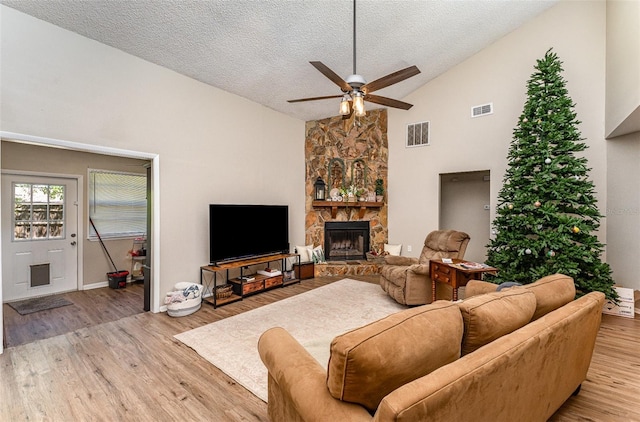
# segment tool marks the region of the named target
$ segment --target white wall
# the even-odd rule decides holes
[[[640,131],[640,0],[607,0],[607,22],[606,107],[606,137],[613,137]]]
[[[640,280],[637,276],[636,263],[640,254],[640,165],[640,85],[640,1],[607,0],[607,11],[606,128],[605,134],[612,139],[607,140],[607,189],[608,193],[607,220],[607,257],[613,271],[614,278],[618,284],[640,290]]]
[[[608,147],[608,196],[609,200],[607,208],[608,235],[607,244],[607,259],[612,268],[615,281],[623,286],[640,290],[640,279],[637,275],[638,259],[640,255],[640,131],[631,134],[618,137],[607,141]]]
[[[290,244],[304,242],[304,123],[237,96],[209,86],[6,7],[0,5],[1,49],[0,87],[1,107],[0,128],[5,131],[128,150],[160,154],[160,288],[158,294],[163,296],[178,281],[199,281],[199,267],[208,263],[208,204],[213,202],[286,204],[290,206]]]
[[[560,3],[405,98],[415,106],[409,111],[389,110],[389,237],[392,242],[407,245],[421,245],[427,233],[438,227],[439,174],[490,169],[491,175],[491,222],[495,217],[495,209],[507,162],[506,157],[513,130],[526,100],[526,83],[534,71],[534,66],[551,46],[565,65],[563,74],[579,120],[583,122],[579,128],[589,147],[584,153],[591,168],[590,177],[595,183],[599,208],[604,215],[606,206],[606,142],[604,138],[605,60],[606,2],[569,1]],[[427,120],[431,122],[431,146],[419,148],[404,148],[406,124]],[[494,104],[494,114],[474,119],[470,118],[470,107],[490,102]],[[604,243],[606,237],[606,219],[602,219],[599,236]],[[416,257],[420,250],[414,246],[412,255]]]

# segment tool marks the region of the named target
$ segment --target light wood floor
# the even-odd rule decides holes
[[[98,289],[71,292],[59,295],[69,300],[73,305],[38,312],[26,315],[21,315],[7,304],[3,304],[4,328],[5,337],[3,344],[5,348],[16,346],[74,331],[82,328],[95,326],[104,323],[114,321],[143,312],[143,285],[134,283],[123,289],[102,288]]]
[[[76,327],[71,323],[69,332],[7,348],[0,358],[0,421],[174,421],[267,421],[266,404],[257,398],[187,347],[173,338],[175,334],[218,320],[333,282],[335,278],[304,280],[301,284],[260,294],[214,310],[212,306],[204,304],[202,309],[188,317],[172,318],[165,314],[139,313],[104,322],[95,313],[105,313],[99,302],[116,291],[95,292],[96,298],[72,320],[95,321],[95,325]],[[604,315],[590,371],[579,395],[569,399],[553,417],[552,421],[640,421],[640,319],[630,319]],[[34,316],[27,326],[65,326],[63,322],[39,321]],[[22,326],[20,332],[40,332]],[[136,294],[135,287],[119,291]]]

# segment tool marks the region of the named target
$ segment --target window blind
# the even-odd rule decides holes
[[[111,238],[140,236],[145,234],[146,228],[146,212],[147,208],[146,189],[146,175],[133,173],[129,173],[89,169],[89,214],[102,238]],[[95,230],[89,224],[89,239],[96,239]]]

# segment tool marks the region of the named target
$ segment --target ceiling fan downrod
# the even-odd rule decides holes
[[[362,76],[357,74],[356,57],[356,50],[357,45],[356,40],[356,0],[354,0],[353,3],[353,74],[348,76],[345,81],[350,85],[352,89],[350,92],[353,94],[356,92],[361,92],[360,87],[366,84],[366,80]]]
[[[356,0],[354,0],[353,3],[353,75],[357,74],[356,69]]]

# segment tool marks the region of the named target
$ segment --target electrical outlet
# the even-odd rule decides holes
[[[491,205],[485,204],[483,208],[485,209],[483,210],[490,210],[490,206]]]
[[[412,246],[410,245],[407,246],[407,251],[410,252],[412,252]]]

